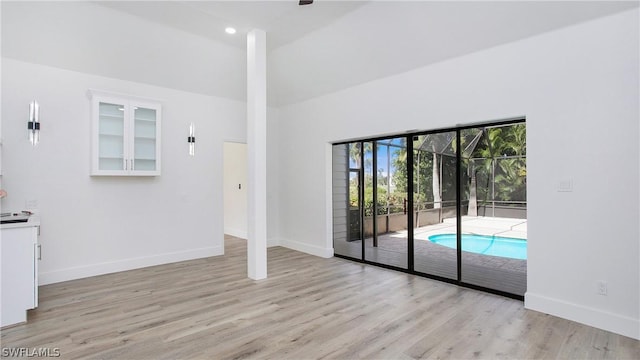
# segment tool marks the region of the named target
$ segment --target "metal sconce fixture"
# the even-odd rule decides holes
[[[194,157],[195,153],[195,128],[193,123],[191,123],[189,127],[189,134],[188,138],[189,150],[189,155]]]
[[[29,109],[29,119],[28,124],[29,140],[33,146],[36,146],[39,142],[40,123],[39,120],[39,104],[35,101],[31,101]]]

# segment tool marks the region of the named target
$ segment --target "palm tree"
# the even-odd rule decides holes
[[[488,128],[483,128],[483,136],[472,156],[477,161],[473,161],[471,177],[473,186],[473,178],[486,178],[485,186],[479,189],[484,195],[485,202],[498,200],[502,201],[525,200],[526,182],[526,145],[526,124],[517,124],[507,126]]]
[[[353,160],[355,164],[355,168],[361,169],[361,149],[360,142],[355,142],[350,144],[349,151],[349,157]],[[372,142],[365,142],[363,143],[365,158],[365,166],[371,166],[371,159],[365,155],[372,153]]]
[[[434,199],[434,208],[441,208],[441,202],[442,200],[441,196],[440,177],[440,168],[438,165],[438,156],[436,152],[434,147],[433,149],[433,155],[432,178],[432,191]]]

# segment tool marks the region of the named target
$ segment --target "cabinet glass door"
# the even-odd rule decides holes
[[[125,106],[122,104],[118,104],[99,102],[99,108],[98,121],[99,125],[98,134],[98,170],[123,170],[125,167],[124,142]]]
[[[133,164],[133,169],[137,171],[153,171],[157,169],[156,148],[157,136],[156,109],[135,106],[133,111],[134,123]]]

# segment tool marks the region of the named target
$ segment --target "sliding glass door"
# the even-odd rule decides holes
[[[334,251],[336,255],[477,288],[522,298],[526,289],[526,130],[524,121],[509,121],[494,124],[342,143],[333,145],[333,221]]]
[[[407,169],[407,144],[406,137],[397,137],[364,143],[370,151],[371,157],[365,157],[370,170],[365,172],[365,181],[367,185],[365,189],[365,260],[402,269],[408,269],[408,231],[409,225]]]
[[[456,228],[457,218],[456,195],[457,184],[456,169],[456,131],[413,136],[413,166],[414,220],[414,271],[455,280],[458,278]]]
[[[333,229],[334,253],[341,256],[358,259],[362,259],[362,241],[363,235],[361,181],[362,170],[361,165],[361,142],[334,145],[332,153],[332,187],[333,209]]]
[[[395,267],[401,269],[408,269],[408,233],[409,223],[407,169],[407,155],[406,136],[373,141],[360,141],[334,145],[332,154],[333,160],[333,172],[332,176],[333,188],[333,225],[334,253],[337,255]]]
[[[527,240],[526,198],[526,129],[523,123],[463,129],[461,133],[461,138],[465,151],[461,161],[462,193],[463,199],[460,210],[462,214],[461,231],[461,282],[523,296],[526,290]]]

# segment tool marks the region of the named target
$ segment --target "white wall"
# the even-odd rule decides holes
[[[267,107],[267,247],[280,246],[279,227],[279,200],[280,184],[279,165],[280,161],[278,152],[280,139],[279,134],[279,108]],[[239,143],[246,144],[246,118],[242,125],[243,133],[230,136],[224,138],[226,143]],[[243,164],[233,164],[234,167],[242,166],[246,167],[248,165],[246,159]],[[241,237],[246,238],[247,224],[245,223],[243,227],[245,235]],[[231,169],[232,173],[242,171],[241,169]],[[236,227],[240,228],[241,224],[238,222]],[[240,231],[238,237],[244,233]],[[237,183],[234,188],[237,189]],[[226,187],[223,191],[226,191]]]
[[[223,254],[223,139],[246,139],[246,105],[241,102],[70,71],[2,58],[2,85],[3,187],[10,193],[2,202],[2,210],[23,210],[28,200],[37,200],[42,226],[40,241],[43,255],[40,265],[40,279],[43,284],[162,263]],[[89,88],[98,89],[158,99],[163,104],[162,135],[162,175],[157,177],[90,177],[90,101],[86,94]],[[34,149],[28,142],[26,130],[27,103],[36,99],[41,105],[41,143]],[[196,157],[189,157],[186,139],[189,124],[194,121],[197,132]]]
[[[246,50],[198,36],[86,1],[2,1],[2,56],[14,59],[76,71],[203,94],[246,101]]]
[[[246,51],[88,2],[2,2],[2,88],[5,92],[2,103],[5,170],[1,185],[11,193],[1,204],[4,209],[18,210],[24,208],[27,200],[37,200],[43,219],[43,248],[45,255],[40,269],[42,284],[178,260],[222,254],[223,225],[223,141],[246,142]],[[85,94],[88,87],[147,97],[155,97],[163,101],[163,174],[157,178],[89,178],[83,167],[89,166],[89,104]],[[278,175],[277,142],[268,142],[268,244],[278,245]],[[43,142],[37,149],[25,148],[24,108],[32,99],[38,99],[43,109]],[[186,157],[187,125],[192,121],[196,123],[197,132],[196,157]],[[270,139],[277,139],[278,109],[269,108],[267,116]]]
[[[337,18],[332,23],[290,43],[274,49],[269,55],[269,75],[271,93],[277,104],[287,105],[316,97],[373,80],[393,75],[524,38],[590,19],[639,6],[637,2],[603,1],[367,1],[361,6]]]
[[[224,185],[224,233],[246,239],[247,233],[247,145],[242,143],[224,142],[224,165],[223,169]]]
[[[269,247],[281,245],[280,240],[280,220],[279,205],[281,188],[280,177],[280,166],[279,149],[281,141],[288,141],[287,137],[280,137],[279,112],[279,108],[267,107],[267,246]]]
[[[639,13],[636,9],[479,52],[281,108],[279,119],[280,141],[280,240],[283,245],[322,256],[330,256],[332,252],[330,216],[331,162],[330,142],[420,129],[427,130],[485,121],[526,116],[528,141],[528,198],[529,246],[527,307],[640,339],[639,205],[638,97],[639,93]],[[569,193],[556,192],[558,183],[566,179],[573,180],[574,191]],[[597,280],[608,281],[608,296],[596,295]]]

